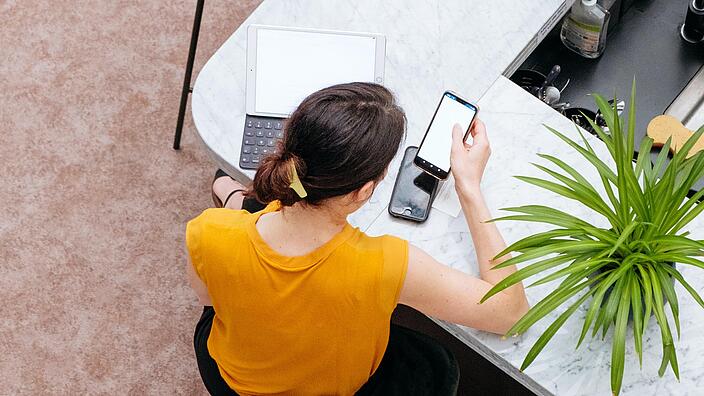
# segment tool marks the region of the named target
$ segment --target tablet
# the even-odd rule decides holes
[[[247,44],[246,113],[252,115],[286,118],[305,97],[322,88],[340,83],[353,82],[373,82],[382,84],[384,80],[385,37],[379,34],[257,25],[248,26]]]

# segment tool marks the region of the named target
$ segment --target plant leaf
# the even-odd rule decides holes
[[[581,344],[592,323],[597,312],[601,307],[601,303],[606,292],[610,286],[620,279],[624,272],[628,271],[633,264],[633,260],[626,262],[616,269],[604,272],[596,277],[599,278],[604,275],[609,274],[606,278],[600,282],[595,287],[597,291],[594,296],[594,299],[587,312],[580,337],[578,341],[577,348]],[[595,329],[599,327],[595,325]]]
[[[674,348],[674,344],[668,322],[667,318],[664,312],[663,297],[659,278],[652,266],[647,266],[653,288],[653,303],[655,316],[661,330],[661,335],[663,346],[663,356],[661,366],[659,370],[659,375],[664,376],[664,371],[671,360],[670,354],[675,353]]]
[[[622,297],[624,288],[627,284],[628,272],[625,272],[617,281],[608,298],[606,306],[601,308],[601,309],[593,330],[592,336],[594,336],[600,327],[602,328],[602,339],[604,338],[611,324],[614,320],[618,309],[619,303]]]
[[[704,301],[695,289],[688,283],[677,269],[669,266],[665,266],[662,268],[666,271],[684,287],[701,307],[704,308]]]
[[[641,286],[638,280],[638,276],[636,272],[634,272],[630,279],[630,295],[633,318],[634,342],[635,349],[638,355],[640,366],[642,370],[642,352],[643,322],[642,315],[643,317],[643,297],[641,293]]]
[[[538,156],[551,162],[559,167],[566,172],[571,176],[578,182],[583,185],[593,190],[595,190],[592,184],[577,171],[572,167],[563,161],[556,157],[546,154],[539,153]]]
[[[614,144],[612,137],[597,124],[595,120],[586,115],[584,112],[580,111],[580,113],[587,121],[590,126],[600,140],[603,141],[608,150],[612,157],[616,155],[615,151]],[[594,151],[582,135],[583,140],[589,151],[593,153]]]
[[[685,143],[677,152],[673,157],[673,160],[678,160],[682,161],[686,158],[693,146],[697,143],[704,133],[704,127],[700,127],[696,132],[689,137]]]
[[[673,225],[671,232],[677,232],[699,215],[704,209],[704,201],[699,201],[692,210],[687,213],[680,219],[674,227]]]
[[[685,264],[692,265],[704,269],[704,262],[695,258],[686,256],[679,254],[658,254],[653,256],[653,259],[664,262],[669,262]]]
[[[655,243],[660,244],[667,248],[664,250],[657,250],[660,252],[666,252],[673,248],[692,248],[696,250],[700,250],[704,249],[704,243],[697,241],[678,235],[662,235],[654,237],[650,241],[651,243]]]
[[[564,197],[582,202],[579,195],[574,191],[557,183],[549,181],[534,177],[526,176],[515,176],[516,179],[520,180],[560,195]]]
[[[554,238],[572,236],[585,233],[578,229],[555,229],[526,237],[515,242],[497,254],[492,260],[496,260],[512,252],[520,252],[527,248],[538,247],[545,246],[545,242],[552,240]]]
[[[586,293],[574,303],[564,312],[545,330],[534,344],[524,359],[520,369],[522,371],[526,369],[535,359],[549,341],[550,341],[557,331],[565,322],[586,300],[592,293],[591,290]]]
[[[635,136],[636,118],[636,83],[635,76],[632,83],[631,94],[629,104],[628,118],[627,143],[627,154],[628,152],[632,158],[635,146],[634,142]],[[616,107],[616,103],[614,103],[614,107]]]
[[[649,272],[640,264],[636,266],[638,268],[640,275],[640,279],[642,283],[644,300],[644,305],[645,307],[643,317],[643,328],[647,329],[650,319],[652,311],[653,298],[652,293],[653,293],[652,284],[650,280]]]
[[[660,150],[656,159],[653,169],[654,176],[657,177],[659,174],[661,169],[664,164],[665,160],[667,157],[672,144],[672,139],[670,136]]]
[[[585,260],[578,263],[576,260],[571,264],[566,267],[555,272],[531,284],[526,287],[531,287],[546,283],[563,277],[572,273],[586,269],[591,269],[592,271],[596,271],[608,263],[614,263],[616,260],[605,258],[607,259],[601,259]]]
[[[610,181],[616,183],[616,174],[602,161],[596,155],[591,153],[572,140],[556,130],[546,125],[543,125],[550,131],[576,150],[595,167],[600,174],[605,177]]]
[[[616,242],[609,252],[608,255],[610,258],[617,250],[626,240],[630,235],[633,230],[641,223],[637,222],[632,222],[624,229]]]
[[[578,253],[606,247],[604,243],[592,241],[566,240],[564,241],[560,241],[547,246],[525,249],[524,253],[512,257],[493,267],[493,269],[497,269],[504,268],[530,260],[536,259],[551,254],[557,254]]]
[[[596,93],[592,93],[591,96],[594,97],[597,106],[601,113],[603,118],[607,125],[614,141],[619,140],[613,135],[619,132],[619,128],[617,128],[615,124],[615,120],[613,114],[612,105],[607,102],[602,96]]]
[[[650,154],[652,147],[653,139],[647,136],[645,136],[642,141],[640,146],[635,168],[636,178],[640,176],[641,172],[644,172],[646,178],[650,177],[649,173],[647,172],[647,168],[650,164]]]
[[[664,345],[663,350],[663,356],[661,362],[661,364],[658,370],[658,373],[661,378],[663,376],[669,362],[670,362],[670,358],[671,350],[669,346],[665,347]]]
[[[680,334],[679,307],[675,289],[674,288],[672,279],[668,277],[666,272],[662,269],[663,265],[652,266],[657,274],[660,280],[661,288],[664,294],[668,300],[675,324],[678,336],[679,340]],[[666,264],[663,266],[668,266]]]
[[[529,310],[507,333],[507,335],[516,335],[524,332],[536,322],[559,306],[565,301],[593,283],[599,280],[604,274],[600,274],[593,278],[578,284],[577,283],[584,278],[583,274],[577,273],[569,277],[561,284],[559,288],[549,294],[535,305],[529,309]]]
[[[667,223],[665,223],[664,228],[668,233],[676,233],[680,229],[673,229],[674,225],[685,216],[694,205],[698,203],[700,199],[704,196],[704,189],[701,189],[696,193],[689,199],[678,209],[676,213],[669,218]]]
[[[539,164],[532,163],[534,166],[553,177],[557,180],[563,183],[566,188],[570,189],[573,199],[577,200],[598,213],[604,216],[609,220],[613,227],[618,227],[619,223],[617,216],[606,203],[601,198],[595,190],[584,185],[559,173]]]
[[[535,274],[564,263],[577,257],[577,255],[563,255],[554,257],[534,263],[511,274],[495,284],[481,299],[480,303],[484,302],[491,297],[519,282]]]
[[[623,279],[623,288],[618,305],[612,349],[611,364],[611,387],[613,395],[619,395],[622,383],[624,369],[625,351],[625,338],[630,306],[630,297],[632,272],[628,272]]]

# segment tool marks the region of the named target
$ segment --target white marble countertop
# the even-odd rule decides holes
[[[369,0],[265,0],[245,22],[208,61],[197,78],[192,97],[193,116],[200,139],[218,165],[245,183],[254,175],[237,167],[244,120],[246,26],[252,23],[379,32],[387,36],[386,86],[393,90],[408,116],[408,135],[405,145],[418,145],[442,91],[450,89],[479,101],[480,116],[486,123],[493,150],[484,181],[483,189],[494,215],[500,215],[498,208],[539,202],[566,209],[576,215],[591,218],[595,215],[573,203],[524,184],[510,176],[536,173],[527,164],[540,160],[535,154],[540,152],[557,154],[593,179],[596,175],[575,157],[570,149],[541,126],[546,123],[574,136],[574,126],[566,119],[500,75],[510,72],[567,9],[572,0],[515,1],[445,0],[438,2],[394,0],[381,1]],[[576,351],[574,334],[582,328],[579,319],[585,312],[580,310],[562,328],[524,374],[517,369],[540,332],[551,323],[550,317],[540,321],[522,337],[503,341],[499,337],[452,324],[439,322],[451,333],[538,394],[577,395],[610,394],[610,333],[605,341],[586,342]],[[644,336],[643,371],[639,370],[632,342],[627,344],[626,367],[622,391],[624,395],[647,394],[696,395],[704,388],[704,345],[701,341],[704,319],[702,309],[680,287],[682,337],[677,346],[680,365],[681,383],[668,371],[662,379],[657,377],[661,351],[658,331],[652,324]],[[353,224],[373,235],[388,233],[403,237],[420,246],[443,263],[470,273],[478,273],[470,236],[463,217],[453,218],[435,210],[426,223],[418,225],[390,218],[386,208],[403,150],[400,150],[385,179],[378,187],[369,203],[348,219]],[[499,223],[508,243],[543,228],[537,224]],[[704,271],[680,268],[694,287],[704,294]],[[534,303],[549,292],[553,284],[528,289],[529,300]],[[704,233],[700,220],[690,226],[692,233]],[[605,152],[601,143],[595,142],[597,148]]]
[[[555,24],[555,15],[562,15],[574,0],[536,0],[526,1],[504,0],[444,0],[440,1],[406,0],[265,0],[215,53],[197,76],[192,95],[192,114],[199,136],[212,156],[225,170],[244,181],[253,177],[253,171],[239,169],[238,164],[245,114],[246,27],[251,24],[261,24],[357,31],[377,32],[386,35],[385,86],[393,90],[408,116],[410,132],[424,129],[442,92],[449,87],[468,98],[477,100],[498,76],[506,70],[526,47]]]
[[[573,138],[580,136],[571,122],[505,78],[500,76],[479,101],[481,119],[485,122],[493,153],[486,170],[482,187],[493,216],[506,215],[500,208],[538,203],[560,209],[596,224],[606,223],[597,214],[575,202],[526,184],[512,177],[516,175],[545,176],[529,163],[546,163],[535,154],[542,153],[555,155],[572,166],[599,189],[600,183],[596,171],[577,153],[541,125],[546,124]],[[582,307],[558,332],[525,373],[517,371],[523,359],[537,338],[562,310],[557,311],[537,323],[522,337],[504,340],[498,336],[453,324],[437,321],[450,332],[536,393],[562,395],[609,395],[610,390],[611,331],[604,339],[587,339],[577,351],[575,334],[579,334],[586,309]],[[663,378],[658,378],[661,350],[659,330],[653,320],[644,335],[643,348],[643,369],[639,371],[638,360],[633,345],[630,324],[626,350],[626,366],[621,395],[700,395],[704,392],[704,311],[678,283],[676,289],[680,299],[681,339],[676,341],[681,379],[679,383],[669,369]],[[404,238],[422,248],[444,264],[477,275],[478,271],[474,249],[466,223],[462,216],[454,218],[435,210],[422,225],[410,225],[405,221],[395,219],[385,213],[378,217],[367,230],[370,235],[391,234]],[[498,226],[508,243],[549,228],[539,224],[516,222],[498,222]],[[678,268],[698,293],[704,293],[704,271],[680,264]],[[551,291],[555,282],[526,290],[530,303],[534,304]],[[696,239],[704,239],[704,217],[699,217],[687,227]],[[602,159],[608,158],[608,152],[602,142],[587,133],[588,138]],[[389,196],[379,197],[387,202]],[[537,279],[529,278],[524,284]]]

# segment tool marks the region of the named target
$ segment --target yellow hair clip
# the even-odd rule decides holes
[[[297,193],[300,198],[304,198],[307,197],[307,192],[301,182],[296,169],[295,163],[290,160],[289,165],[291,169],[291,182],[289,186],[291,188]]]

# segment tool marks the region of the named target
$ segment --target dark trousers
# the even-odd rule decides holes
[[[364,386],[358,391],[357,395],[371,396],[384,395],[435,396],[456,395],[459,382],[459,370],[457,362],[451,352],[430,337],[407,328],[391,324],[389,340],[386,351],[380,365]],[[209,353],[207,345],[215,312],[212,306],[206,306],[196,327],[194,338],[195,353],[201,377],[206,388],[211,395],[237,395],[222,378],[217,365]]]
[[[222,377],[220,373],[216,362],[210,355],[207,348],[207,344],[210,333],[215,312],[212,306],[205,306],[201,317],[196,327],[194,337],[194,345],[197,363],[202,380],[206,388],[211,395],[239,395],[231,389]]]

